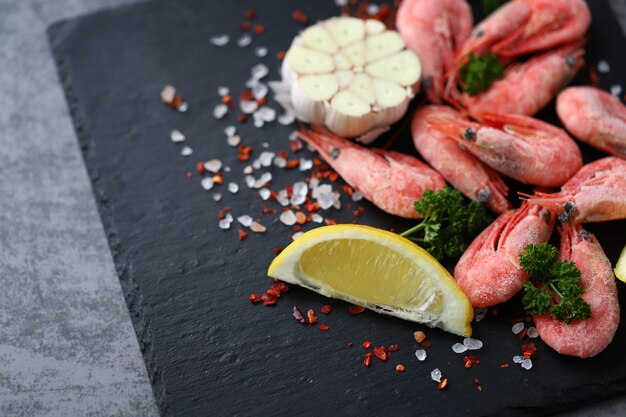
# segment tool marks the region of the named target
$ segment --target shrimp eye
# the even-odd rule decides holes
[[[428,76],[421,81],[421,88],[422,90],[426,90],[430,88],[432,86],[432,82],[430,78]]]
[[[541,216],[547,225],[548,223],[549,225],[551,217],[551,213],[546,209],[542,209],[540,213]]]
[[[586,241],[591,241],[592,237],[592,234],[589,232],[583,229],[579,232],[578,237]]]
[[[331,158],[333,159],[337,159],[339,156],[341,152],[339,148],[333,148],[330,153]]]
[[[563,208],[563,212],[558,216],[558,220],[562,223],[568,223],[570,220],[576,209],[576,208],[575,204],[571,202],[568,202],[564,204]]]
[[[565,58],[565,60],[568,66],[571,68],[575,67],[577,62],[576,58],[571,55],[567,55]]]
[[[473,128],[469,128],[465,130],[463,134],[463,138],[468,141],[475,141],[476,139],[476,130]]]
[[[486,187],[478,191],[476,198],[481,203],[486,203],[491,199],[492,195],[492,194],[491,190],[487,187]]]
[[[481,28],[477,28],[473,31],[472,35],[473,37],[478,38],[482,37],[484,34],[484,30]]]

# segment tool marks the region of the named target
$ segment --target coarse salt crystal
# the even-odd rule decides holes
[[[182,113],[186,112],[187,111],[189,106],[187,102],[183,102],[177,106],[176,110]]]
[[[272,180],[272,174],[268,172],[265,172],[256,180],[253,187],[258,189],[263,187],[269,182]]]
[[[415,351],[415,355],[416,357],[419,361],[423,361],[426,359],[427,355],[426,350],[422,349],[419,349]]]
[[[271,191],[270,190],[266,188],[263,188],[259,190],[259,194],[260,196],[263,200],[267,200],[271,195]]]
[[[253,173],[253,169],[252,166],[248,165],[249,166],[244,167],[243,172],[244,174],[248,174],[248,175]]]
[[[271,166],[275,154],[276,153],[267,151],[263,151],[259,156],[259,161],[262,167],[267,167]]]
[[[231,168],[228,166],[226,166],[223,168],[224,172],[228,172],[227,173],[231,172]]]
[[[477,308],[475,312],[475,321],[478,322],[482,321],[485,317],[488,311],[488,309],[484,307],[480,307],[482,308]]]
[[[351,196],[351,200],[355,202],[361,201],[363,199],[363,195],[361,192],[357,191],[354,191]]]
[[[291,141],[298,140],[299,138],[295,131],[294,131],[289,134],[288,139]]]
[[[283,168],[286,167],[287,162],[285,158],[280,157],[276,157],[273,161],[274,165],[279,168]]]
[[[294,241],[303,235],[303,232],[297,232],[292,235],[292,240],[294,240]]]
[[[262,46],[259,46],[255,48],[255,54],[256,56],[261,58],[266,56],[268,54],[268,50],[267,48]]]
[[[609,63],[605,60],[600,60],[597,65],[597,69],[599,73],[605,74],[610,72],[610,67]]]
[[[246,185],[250,188],[253,188],[255,184],[256,181],[254,177],[250,175],[248,175],[245,177],[245,181]]]
[[[532,360],[529,358],[525,358],[521,363],[521,367],[525,369],[526,370],[530,370],[532,367]]]
[[[296,223],[297,219],[293,211],[291,210],[285,210],[280,214],[279,219],[281,222],[287,226],[292,226]]]
[[[184,157],[191,156],[189,155],[193,154],[193,150],[192,148],[188,146],[184,146],[181,150],[180,154]]]
[[[292,195],[290,202],[293,205],[300,205],[306,202],[306,195]]]
[[[228,187],[228,191],[232,193],[233,194],[237,193],[239,190],[239,186],[237,183],[233,182],[229,182]]]
[[[183,133],[176,129],[175,129],[171,131],[170,136],[171,141],[175,143],[179,143],[185,140],[185,136]]]
[[[252,37],[248,34],[244,34],[238,39],[237,43],[239,47],[246,47],[250,45],[252,41]]]
[[[536,338],[539,336],[538,331],[536,328],[537,327],[529,327],[527,332],[526,335],[530,338]]]
[[[266,84],[262,83],[258,83],[252,87],[252,94],[255,99],[258,100],[262,99],[266,97],[269,91],[269,89]]]
[[[236,127],[232,125],[228,125],[224,130],[224,132],[227,137],[231,137],[235,135],[236,133]]]
[[[176,93],[176,88],[171,85],[166,85],[162,90],[160,94],[161,100],[166,103],[170,103],[174,100]]]
[[[283,189],[276,195],[276,201],[284,207],[288,206],[290,203],[287,191]]]
[[[313,166],[313,161],[308,159],[300,158],[299,170],[301,171],[305,171],[310,170]]]
[[[215,46],[221,47],[226,45],[228,44],[230,39],[228,35],[226,34],[221,34],[219,35],[211,36],[210,39],[210,43]]]
[[[229,229],[233,220],[233,218],[231,214],[229,213],[227,213],[225,217],[218,222],[219,227],[224,230]]]
[[[237,220],[242,226],[247,227],[249,227],[252,223],[253,222],[253,218],[251,216],[247,215],[243,215],[238,217],[237,216]]]
[[[218,192],[214,193],[212,197],[214,201],[219,202],[222,198],[222,194]]]
[[[267,149],[270,146],[268,142],[263,142],[262,145],[262,147]]]
[[[524,360],[524,357],[520,355],[514,355],[512,359],[514,363],[519,364]]]
[[[456,343],[452,346],[452,350],[456,353],[462,353],[468,350],[466,346],[464,344],[460,343]]]
[[[293,194],[298,195],[302,195],[306,196],[308,192],[308,187],[307,183],[302,181],[297,181],[299,182],[294,183],[292,188]]]
[[[213,114],[214,118],[219,119],[223,118],[228,112],[228,106],[225,104],[219,104],[215,106],[213,110]]]
[[[263,233],[267,230],[265,226],[255,221],[253,222],[252,222],[250,226],[250,230],[256,233]]]
[[[464,346],[469,350],[477,350],[482,348],[483,346],[483,342],[477,339],[469,338],[465,338],[463,341]]]
[[[201,180],[201,185],[204,190],[208,191],[212,189],[214,185],[214,181],[213,180],[211,177],[206,177]]]
[[[222,97],[229,95],[230,91],[228,87],[224,86],[219,86],[217,89],[218,95]]]
[[[208,171],[215,173],[219,172],[223,165],[221,161],[217,159],[213,159],[204,163],[204,168]]]
[[[271,122],[275,120],[276,112],[275,110],[269,107],[265,106],[264,106],[260,108],[255,112],[254,116],[265,122]]]
[[[524,328],[524,322],[517,322],[519,323],[515,323],[512,327],[512,332],[515,334],[519,334]]]
[[[252,88],[260,83],[261,82],[257,79],[253,77],[252,77],[245,82],[245,86],[248,88]]]
[[[437,368],[436,368],[432,371],[431,372],[431,379],[436,382],[441,382],[442,375],[441,371]]]
[[[380,8],[377,4],[370,4],[367,8],[367,13],[371,16],[375,15],[379,12]]]
[[[350,0],[335,0],[335,2],[336,6],[341,7],[347,6],[349,1]]]
[[[612,85],[610,88],[610,92],[613,96],[618,97],[620,96],[622,92],[622,88],[621,85]]]
[[[253,123],[256,128],[262,128],[264,125],[266,123],[257,116],[255,116],[254,119]]]
[[[241,100],[240,103],[240,107],[241,111],[245,114],[250,114],[255,112],[259,106],[256,100]]]
[[[311,216],[311,220],[316,223],[322,223],[324,219],[323,218],[322,216],[317,213],[315,213]]]
[[[257,170],[261,168],[261,162],[257,157],[252,163],[252,168],[256,169]]]
[[[288,111],[278,116],[277,120],[280,125],[285,126],[289,125],[295,121],[295,116],[292,112]]]
[[[265,76],[269,74],[269,69],[264,63],[260,63],[251,68],[251,73],[252,77],[256,79],[261,79],[265,77]]]
[[[227,144],[232,147],[236,147],[241,143],[241,139],[240,136],[236,135],[234,135],[227,138]]]

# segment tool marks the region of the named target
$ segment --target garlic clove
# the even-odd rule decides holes
[[[365,25],[362,19],[351,17],[336,17],[330,19],[326,22],[327,28],[336,43],[339,47],[343,47],[364,38],[365,32]]]
[[[301,41],[303,45],[315,50],[329,54],[334,54],[338,51],[338,47],[334,41],[330,33],[322,26],[318,25],[314,25],[304,30],[300,36]]]
[[[294,46],[286,53],[285,61],[292,70],[299,74],[315,74],[332,72],[335,68],[333,58],[328,54],[299,46]]]
[[[371,63],[367,64],[365,68],[366,72],[373,77],[395,82],[403,86],[410,86],[418,82],[421,75],[421,65],[416,55],[410,51],[405,50]]]
[[[387,31],[380,34],[369,36],[366,40],[367,62],[372,62],[401,51],[404,47],[404,42],[398,32],[392,31]]]

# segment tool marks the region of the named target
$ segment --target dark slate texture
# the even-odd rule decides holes
[[[478,353],[482,363],[468,371],[449,347],[460,338],[435,330],[426,329],[432,343],[426,363],[417,362],[412,332],[421,326],[368,312],[354,318],[347,313],[345,303],[333,302],[334,312],[320,320],[331,327],[328,333],[297,325],[291,316],[292,305],[318,309],[329,300],[308,291],[294,287],[274,309],[249,304],[247,295],[270,285],[263,274],[274,255],[272,247],[289,243],[288,230],[272,216],[261,216],[259,198],[246,188],[235,151],[225,146],[224,127],[236,121],[233,115],[218,122],[209,115],[217,101],[216,87],[227,84],[236,96],[257,61],[252,49],[256,44],[270,47],[270,54],[264,60],[273,70],[271,78],[276,78],[278,65],[273,53],[287,48],[291,37],[300,27],[289,18],[293,7],[300,7],[313,18],[328,17],[338,12],[332,2],[309,4],[286,1],[240,3],[190,0],[182,1],[156,1],[56,24],[50,31],[51,43],[107,235],[162,414],[179,416],[224,415],[543,415],[583,405],[626,392],[626,359],[621,351],[626,339],[621,327],[613,344],[597,358],[582,360],[560,356],[538,341],[541,357],[529,373],[516,366],[503,370],[498,366],[520,352],[520,341],[510,332],[511,306],[475,326],[475,336],[486,343]],[[618,45],[625,42],[605,2],[592,2],[594,21],[587,59],[592,65],[606,58],[614,68],[611,83],[623,83],[626,65]],[[238,181],[242,190],[234,196],[221,187],[224,198],[218,205],[200,188],[198,175],[188,178],[198,160],[222,159],[233,171],[225,174],[226,181]],[[248,213],[261,218],[269,233],[238,242],[236,228],[226,232],[217,228],[217,210],[230,205],[235,216]],[[273,151],[286,149],[289,128],[272,125],[258,131],[250,123],[238,126],[245,143],[255,146],[257,156],[265,141]],[[254,7],[268,31],[244,51],[235,45],[244,9]],[[386,363],[376,362],[369,370],[361,364],[364,350],[359,346],[365,338],[377,344],[399,343],[401,349]],[[602,242],[614,262],[623,243],[624,222],[589,226]],[[166,83],[175,85],[191,105],[186,114],[171,111],[160,102],[157,94]],[[409,225],[362,203],[367,210],[359,222],[398,230]],[[182,129],[195,153],[186,159],[167,137],[172,128]],[[273,169],[272,189],[302,178],[302,174]],[[437,391],[428,374],[437,366],[451,382],[446,392]],[[209,36],[229,32],[232,43],[223,49],[209,46]],[[351,210],[331,211],[326,216],[351,221]],[[406,129],[394,146],[409,150],[409,137]],[[408,369],[402,375],[394,372],[393,367],[402,361]],[[601,155],[584,147],[587,162]],[[472,379],[480,379],[485,391],[478,393]],[[553,112],[545,111],[543,117],[554,121]],[[584,74],[576,82],[586,82]]]

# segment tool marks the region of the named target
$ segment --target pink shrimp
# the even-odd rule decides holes
[[[577,223],[592,222],[599,222],[626,218],[626,160],[614,157],[606,157],[586,165],[581,169],[566,183],[562,186],[560,192],[551,194],[537,192],[534,196],[518,193],[527,198],[529,203],[539,205],[557,213],[561,222],[566,223],[572,221]]]
[[[510,58],[543,51],[574,42],[580,40],[588,30],[591,20],[591,15],[585,0],[513,0],[502,6],[477,25],[470,36],[460,49],[458,56],[461,61],[471,52],[478,54],[495,53],[501,57]]]
[[[578,320],[568,324],[557,320],[546,313],[533,317],[536,327],[541,338],[545,343],[561,354],[585,358],[595,356],[607,347],[615,335],[620,319],[620,312],[614,275],[609,261],[600,245],[593,235],[582,229],[580,225],[565,224],[560,227],[561,241],[560,256],[561,260],[574,262],[581,272],[580,284],[585,290],[581,297],[590,305],[591,317],[584,320]]]
[[[554,223],[554,218],[549,211],[524,204],[518,209],[504,212],[474,240],[459,260],[454,272],[455,279],[475,307],[488,307],[508,300],[519,292],[529,278],[523,271],[519,262],[519,256],[527,245],[547,242],[550,237]]]
[[[435,102],[440,102],[439,98],[443,93],[443,75],[454,68],[455,56],[454,52],[468,37],[472,29],[473,21],[470,7],[465,0],[404,0],[397,11],[396,26],[408,47],[419,56],[422,66],[424,85],[428,91],[429,98]]]
[[[579,170],[582,165],[582,158],[579,148],[566,132],[547,123],[527,116],[513,115],[484,114],[485,125],[446,116],[431,117],[429,125],[438,130],[465,147],[473,154],[485,163],[501,173],[524,183],[546,187],[560,186]]]
[[[461,115],[450,107],[431,105],[422,108],[415,112],[412,121],[412,132],[414,145],[423,158],[452,185],[469,198],[484,203],[494,212],[499,213],[510,208],[510,204],[507,199],[508,188],[498,173],[470,153],[444,134],[428,126],[429,118],[443,115],[463,120],[467,120]]]
[[[561,121],[569,132],[581,141],[603,151],[626,159],[626,106],[617,98],[608,93],[593,87],[570,87],[561,92],[557,99],[557,112]]]
[[[510,66],[505,71],[504,78],[493,83],[489,90],[475,96],[459,93],[455,88],[449,87],[449,101],[454,105],[463,108],[477,120],[481,120],[483,113],[492,112],[496,109],[500,113],[532,116],[549,103],[563,87],[569,83],[584,64],[584,50],[576,47],[568,46],[534,57],[527,62]]]
[[[446,184],[443,177],[418,159],[398,152],[380,150],[376,152],[355,144],[350,141],[316,129],[316,131],[300,131],[296,133],[299,137],[315,148],[331,167],[351,186],[362,193],[364,197],[383,210],[391,214],[407,218],[420,218],[414,207],[414,201],[419,200],[426,189],[438,191],[444,188]]]

